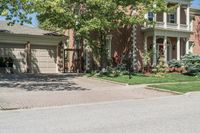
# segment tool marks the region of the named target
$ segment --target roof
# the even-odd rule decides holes
[[[15,24],[12,26],[8,26],[8,21],[0,21],[0,32],[4,32],[8,33],[17,34],[34,35],[49,35],[53,32],[43,30],[38,28],[32,27],[25,25]]]
[[[190,8],[190,13],[196,15],[200,15],[200,8]]]

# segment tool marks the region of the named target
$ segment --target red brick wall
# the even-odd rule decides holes
[[[200,54],[200,16],[196,16],[198,15],[194,16],[193,27],[193,33],[190,38],[190,40],[194,42],[193,53],[196,54]]]
[[[137,32],[136,37],[137,39],[136,44],[136,48],[137,60],[137,64],[138,68],[136,69],[141,70],[143,66],[143,60],[144,46],[144,34],[141,30],[141,26],[138,25],[137,27],[137,31],[136,34]]]
[[[132,43],[132,28],[131,26],[127,26],[127,27],[116,30],[112,32],[113,37],[112,42],[112,57],[116,59],[116,58],[120,58],[121,59],[123,53],[125,53],[129,51],[131,47]],[[136,34],[136,53],[137,65],[136,65],[138,70],[140,70],[142,66],[142,54],[144,50],[143,40],[144,40],[143,36],[143,32],[141,30],[141,26],[138,25],[136,28],[137,29]]]

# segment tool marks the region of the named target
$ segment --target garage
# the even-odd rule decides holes
[[[0,57],[2,57],[4,59],[11,57],[13,60],[13,71],[16,73],[20,73],[25,72],[26,61],[25,58],[25,52],[24,45],[20,44],[13,44],[1,43],[0,46]]]
[[[56,73],[56,62],[57,58],[56,57],[57,53],[56,55],[56,47],[54,46],[46,46],[32,45],[31,48],[31,71],[34,73]]]
[[[35,28],[23,25],[16,24],[13,26],[8,26],[7,23],[8,22],[0,21],[0,58],[1,56],[4,60],[7,58],[11,57],[13,60],[13,65],[14,73],[57,73],[62,72],[62,59],[61,55],[63,47],[66,41],[66,36],[58,34],[53,32],[42,30],[38,28]],[[6,71],[4,63],[3,64],[2,70]]]

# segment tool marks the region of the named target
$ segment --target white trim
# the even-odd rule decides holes
[[[167,36],[164,36],[164,41],[163,46],[164,54],[165,62],[167,65]]]
[[[186,10],[186,21],[187,29],[190,30],[190,12],[189,3]]]
[[[190,48],[189,39],[187,37],[186,44],[186,54],[189,54],[190,50]]]
[[[177,50],[177,60],[180,60],[180,37],[177,37],[177,48],[176,46]]]
[[[64,40],[64,37],[56,37],[50,36],[52,37],[47,36],[49,37],[45,36],[28,35],[14,34],[5,34],[0,33],[1,40],[0,41],[0,42],[5,43],[11,43],[20,44],[24,44],[28,41],[32,43],[30,44],[38,45],[42,45],[55,46],[60,42]]]
[[[165,11],[163,14],[164,27],[165,28],[167,28],[167,13]]]
[[[178,29],[180,29],[180,9],[181,11],[180,5],[178,5],[177,10],[177,15],[176,18],[177,16],[176,20],[177,18],[176,22],[177,20]]]

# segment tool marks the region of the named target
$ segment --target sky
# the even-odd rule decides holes
[[[36,27],[38,26],[38,20],[37,22],[36,14],[32,14],[30,15],[32,18],[32,24],[29,26]],[[200,8],[200,0],[193,0],[192,5],[193,8]],[[1,17],[0,15],[0,20],[5,20],[5,17]]]

